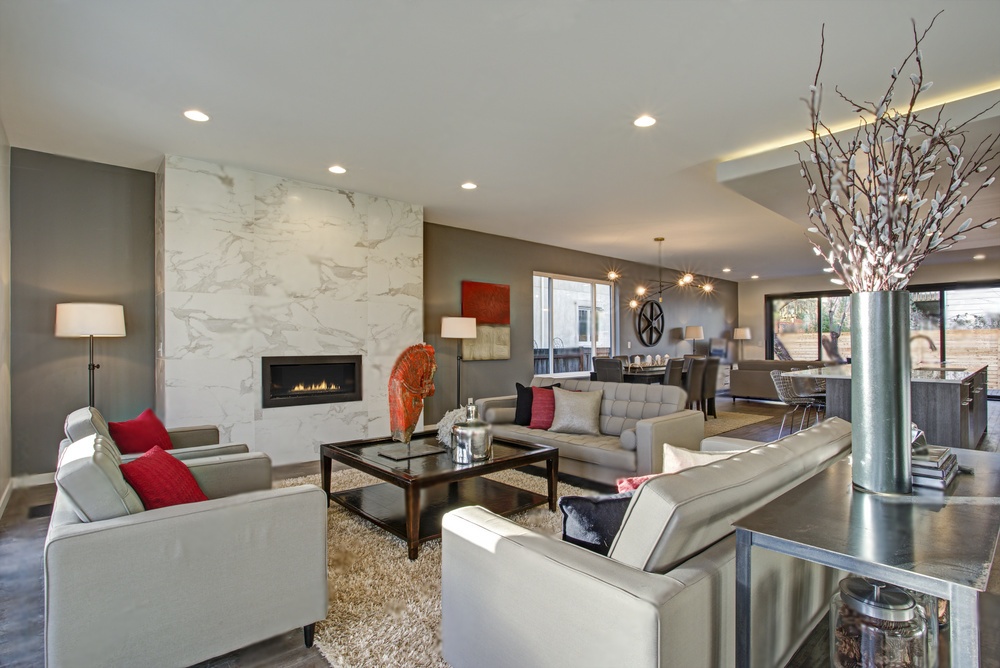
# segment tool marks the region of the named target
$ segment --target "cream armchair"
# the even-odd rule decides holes
[[[56,472],[57,492],[44,550],[46,666],[76,668],[147,665],[187,666],[302,626],[307,646],[312,644],[314,623],[327,615],[326,496],[316,485],[271,490],[270,460],[262,453],[202,457],[184,461],[209,500],[146,511],[121,474],[116,448],[96,434],[65,447]]]
[[[179,459],[193,459],[198,457],[247,453],[249,449],[247,445],[234,443],[220,444],[219,429],[215,426],[190,426],[170,429],[166,429],[171,440],[172,448],[166,451]],[[113,443],[107,422],[101,413],[94,407],[84,407],[74,411],[67,416],[64,422],[64,432],[66,437],[60,444],[60,452],[72,442],[96,434]],[[126,462],[136,458],[139,454],[124,454],[120,457]]]

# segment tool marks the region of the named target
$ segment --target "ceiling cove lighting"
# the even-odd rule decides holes
[[[195,109],[184,111],[183,115],[190,120],[197,122],[206,122],[210,120],[210,117],[202,111]]]
[[[701,284],[696,284],[696,280],[693,274],[686,272],[678,276],[675,281],[664,281],[662,277],[663,270],[662,263],[662,244],[665,239],[661,236],[653,239],[658,245],[658,276],[655,288],[642,285],[637,286],[633,297],[629,302],[629,308],[634,310],[641,307],[645,302],[654,301],[662,303],[664,293],[673,288],[680,288],[697,287],[706,294],[714,292],[714,285],[707,281]]]
[[[461,185],[461,188],[468,190],[473,190],[477,188],[478,187],[476,183],[470,182],[466,182]]]
[[[327,169],[328,171],[334,174],[338,174],[338,175],[347,173],[347,169],[339,165],[333,165]]]
[[[634,120],[633,124],[638,127],[650,127],[656,123],[656,119],[648,115],[643,115]]]

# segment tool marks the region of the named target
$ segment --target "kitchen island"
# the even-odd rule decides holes
[[[921,365],[911,371],[911,420],[925,432],[928,443],[949,447],[976,449],[986,431],[987,421],[987,369],[986,365],[965,367],[946,365]],[[826,380],[826,417],[836,416],[851,421],[851,365],[840,365],[789,372],[783,375]]]

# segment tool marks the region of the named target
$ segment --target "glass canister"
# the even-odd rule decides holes
[[[492,437],[491,428],[489,424],[479,419],[477,410],[472,398],[469,397],[464,420],[455,424],[452,428],[452,459],[454,463],[465,464],[488,459],[492,456]]]
[[[830,628],[831,666],[839,668],[924,668],[928,666],[926,654],[927,650],[926,627],[923,611],[910,594],[898,587],[882,582],[859,577],[847,577],[840,582],[839,591],[831,601]]]

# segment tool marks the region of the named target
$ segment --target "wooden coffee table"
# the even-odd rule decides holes
[[[447,453],[397,461],[379,455],[380,449],[397,444],[388,438],[321,444],[320,452],[323,488],[328,498],[406,541],[410,560],[417,559],[419,543],[441,536],[441,517],[448,511],[467,505],[480,505],[500,515],[509,515],[548,502],[550,512],[555,511],[558,467],[558,450],[552,447],[509,439],[494,438],[492,459],[470,464],[454,464]],[[483,475],[546,461],[548,492],[546,496],[488,479]],[[333,460],[385,481],[379,484],[330,493],[330,477]],[[437,444],[436,432],[423,432],[413,436],[411,444]]]

